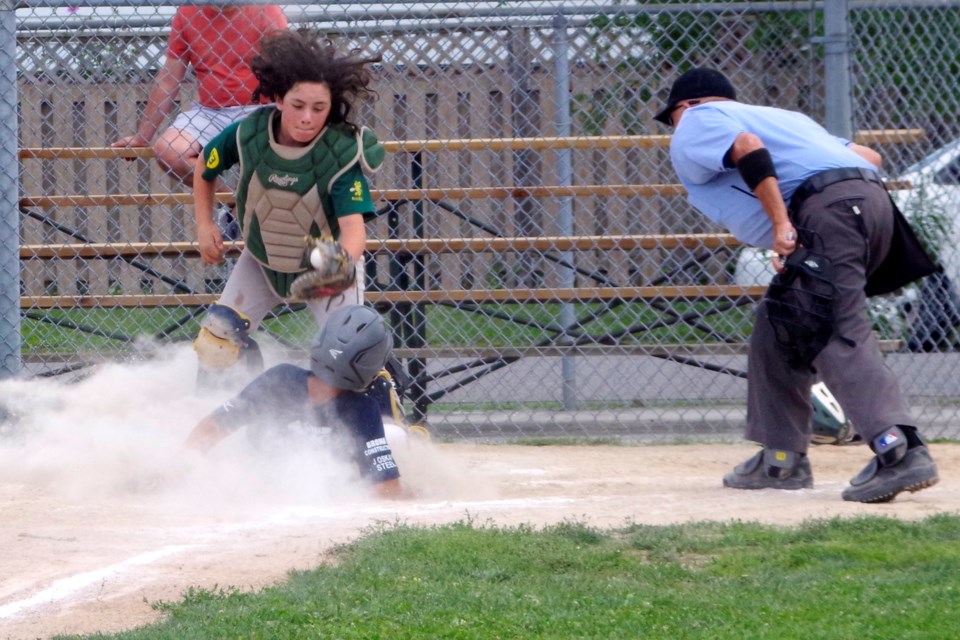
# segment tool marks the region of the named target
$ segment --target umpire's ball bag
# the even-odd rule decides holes
[[[833,330],[833,301],[834,291],[832,262],[828,258],[801,246],[787,258],[784,270],[772,279],[766,297],[768,317],[778,343],[787,351],[789,365],[798,368],[809,368],[815,358],[829,341]]]

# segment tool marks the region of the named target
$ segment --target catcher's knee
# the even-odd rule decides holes
[[[262,357],[258,344],[250,336],[250,321],[247,316],[226,305],[215,304],[208,308],[200,324],[200,330],[193,344],[198,357],[201,368],[209,371],[226,370],[240,363],[255,368],[262,368]]]

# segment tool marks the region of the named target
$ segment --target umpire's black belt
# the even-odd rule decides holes
[[[792,195],[789,208],[793,211],[798,210],[804,201],[810,197],[822,191],[827,187],[839,182],[851,180],[859,180],[878,183],[882,186],[883,182],[879,175],[875,172],[867,169],[854,167],[849,167],[828,170],[814,175],[801,184]]]

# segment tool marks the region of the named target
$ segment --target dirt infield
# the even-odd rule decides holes
[[[418,501],[379,504],[345,485],[341,495],[305,501],[301,497],[260,494],[250,500],[220,484],[215,488],[180,485],[164,488],[129,487],[82,501],[68,491],[8,482],[0,484],[0,576],[0,638],[42,638],[55,634],[123,630],[157,619],[149,602],[176,600],[188,586],[258,588],[282,579],[288,570],[315,567],[332,545],[351,540],[370,527],[385,523],[436,524],[472,518],[475,522],[549,524],[573,518],[600,526],[618,526],[630,522],[657,524],[702,520],[750,520],[787,525],[811,518],[873,514],[905,518],[960,511],[960,483],[947,472],[938,486],[885,505],[850,504],[839,499],[840,490],[868,457],[866,448],[817,448],[811,454],[817,484],[814,489],[795,492],[739,492],[720,488],[720,476],[753,449],[744,445],[545,447],[446,444],[406,451],[421,460],[421,467],[407,475],[426,492]],[[960,461],[960,445],[934,445],[934,453],[942,470],[955,469]]]
[[[109,365],[79,384],[65,385],[44,381],[0,381],[0,398],[18,418],[14,427],[0,427],[0,639],[48,638],[53,634],[107,632],[131,628],[157,619],[152,602],[178,600],[187,587],[256,589],[283,579],[289,570],[316,567],[333,545],[350,541],[374,527],[396,523],[441,524],[469,519],[478,523],[541,525],[576,519],[599,527],[617,527],[631,522],[659,524],[704,520],[748,520],[789,525],[806,519],[873,514],[912,519],[960,511],[960,482],[951,474],[960,464],[960,445],[937,444],[932,447],[943,478],[938,486],[885,505],[850,504],[839,499],[842,488],[870,457],[866,447],[820,447],[811,452],[816,488],[794,492],[723,490],[720,477],[755,449],[748,445],[605,446],[531,446],[394,442],[405,479],[421,493],[419,499],[403,502],[376,502],[351,478],[350,468],[326,450],[301,445],[264,454],[236,435],[205,456],[183,449],[185,433],[217,402],[215,398],[193,396],[191,377],[182,373],[186,360],[151,363],[139,369]]]

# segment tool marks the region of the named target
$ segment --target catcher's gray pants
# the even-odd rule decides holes
[[[247,250],[243,250],[232,269],[218,303],[229,306],[249,317],[251,324],[251,334],[257,328],[265,316],[275,307],[285,301],[272,290],[260,264]],[[348,304],[363,304],[364,296],[364,272],[363,259],[356,264],[357,272],[356,283],[353,287],[336,296],[309,301],[307,305],[315,317],[318,327],[322,327],[329,315],[337,309]]]
[[[777,342],[767,316],[765,300],[758,306],[749,352],[748,407],[745,437],[767,447],[806,453],[812,429],[810,391],[817,373],[834,395],[862,438],[868,442],[892,425],[915,425],[895,377],[885,363],[868,317],[864,289],[867,277],[887,256],[893,232],[893,208],[888,196],[881,185],[856,179],[832,184],[806,200],[792,216],[795,227],[815,231],[817,240],[813,249],[832,259],[835,272],[834,331],[827,346],[813,361],[813,370],[798,370],[787,365],[785,353]]]

